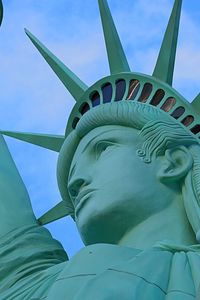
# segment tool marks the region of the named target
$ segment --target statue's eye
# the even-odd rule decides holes
[[[101,154],[106,153],[107,153],[107,151],[111,149],[111,146],[112,148],[115,144],[115,143],[108,141],[100,141],[96,143],[95,146],[95,150],[96,158],[99,158]]]

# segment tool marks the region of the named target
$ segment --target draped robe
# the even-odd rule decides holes
[[[200,283],[200,245],[187,246],[173,244],[169,241],[165,241],[143,251],[138,249],[115,245],[105,244],[97,244],[88,246],[79,251],[72,259],[68,260],[66,253],[60,244],[52,238],[47,229],[37,226],[15,229],[0,240],[0,300],[53,300],[57,299],[62,300],[99,300],[111,299],[136,300],[165,300],[187,300],[200,299],[198,290]]]

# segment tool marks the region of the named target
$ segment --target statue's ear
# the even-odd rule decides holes
[[[184,178],[192,167],[193,163],[193,159],[191,154],[187,147],[183,146],[178,146],[176,147],[171,149],[167,149],[164,154],[161,158],[159,166],[158,173],[157,173],[159,178],[161,182],[177,181]]]

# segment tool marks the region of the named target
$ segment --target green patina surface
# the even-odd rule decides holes
[[[59,153],[57,175],[62,201],[38,220],[34,216],[27,191],[1,134],[0,139],[0,190],[2,196],[0,202],[0,300],[15,300],[96,299],[135,299],[139,300],[160,299],[177,300],[200,299],[200,157],[200,134],[199,95],[191,104],[172,88],[172,84],[182,1],[176,0],[172,12],[154,71],[152,76],[131,72],[106,0],[99,0],[99,4],[111,75],[88,87],[35,37],[26,30],[27,35],[65,86],[75,98],[76,103],[68,121],[65,135],[61,136],[4,131],[0,133],[55,151]],[[68,215],[72,215],[85,246],[69,261],[65,252],[60,244],[52,238],[48,231],[42,225]],[[2,3],[0,2],[0,22],[3,15]]]

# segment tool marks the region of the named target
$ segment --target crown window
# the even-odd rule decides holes
[[[140,96],[138,100],[140,102],[141,102],[145,103],[149,97],[153,89],[153,88],[152,84],[148,83],[146,83],[143,88]]]
[[[80,119],[77,117],[75,117],[72,123],[72,128],[75,129]]]
[[[119,101],[123,99],[126,89],[126,83],[124,79],[121,79],[117,81],[116,84],[116,90],[115,101]]]
[[[165,111],[165,112],[169,112],[173,107],[176,103],[176,102],[175,98],[171,97],[169,97],[161,107],[161,109]]]
[[[154,106],[156,106],[160,103],[163,98],[164,98],[165,94],[164,90],[160,89],[158,89],[154,95],[150,103],[151,104]]]
[[[90,107],[88,103],[86,102],[82,104],[79,110],[82,115],[85,114],[89,109],[90,111]]]
[[[186,117],[182,120],[182,122],[185,126],[189,126],[194,120],[194,117],[190,115]]]
[[[192,133],[196,134],[200,132],[200,125],[198,124],[194,126],[191,130]]]
[[[175,109],[171,115],[173,118],[177,119],[184,114],[185,110],[186,109],[182,106],[178,107]]]
[[[100,96],[98,92],[96,90],[90,97],[92,104],[93,107],[98,106],[100,103]]]
[[[134,79],[135,80],[131,80],[130,83],[129,87],[128,98],[126,99],[130,100],[134,100],[137,95],[140,88],[140,84],[139,81]]]
[[[103,99],[103,103],[111,102],[112,96],[112,87],[111,83],[107,83],[102,86]]]

